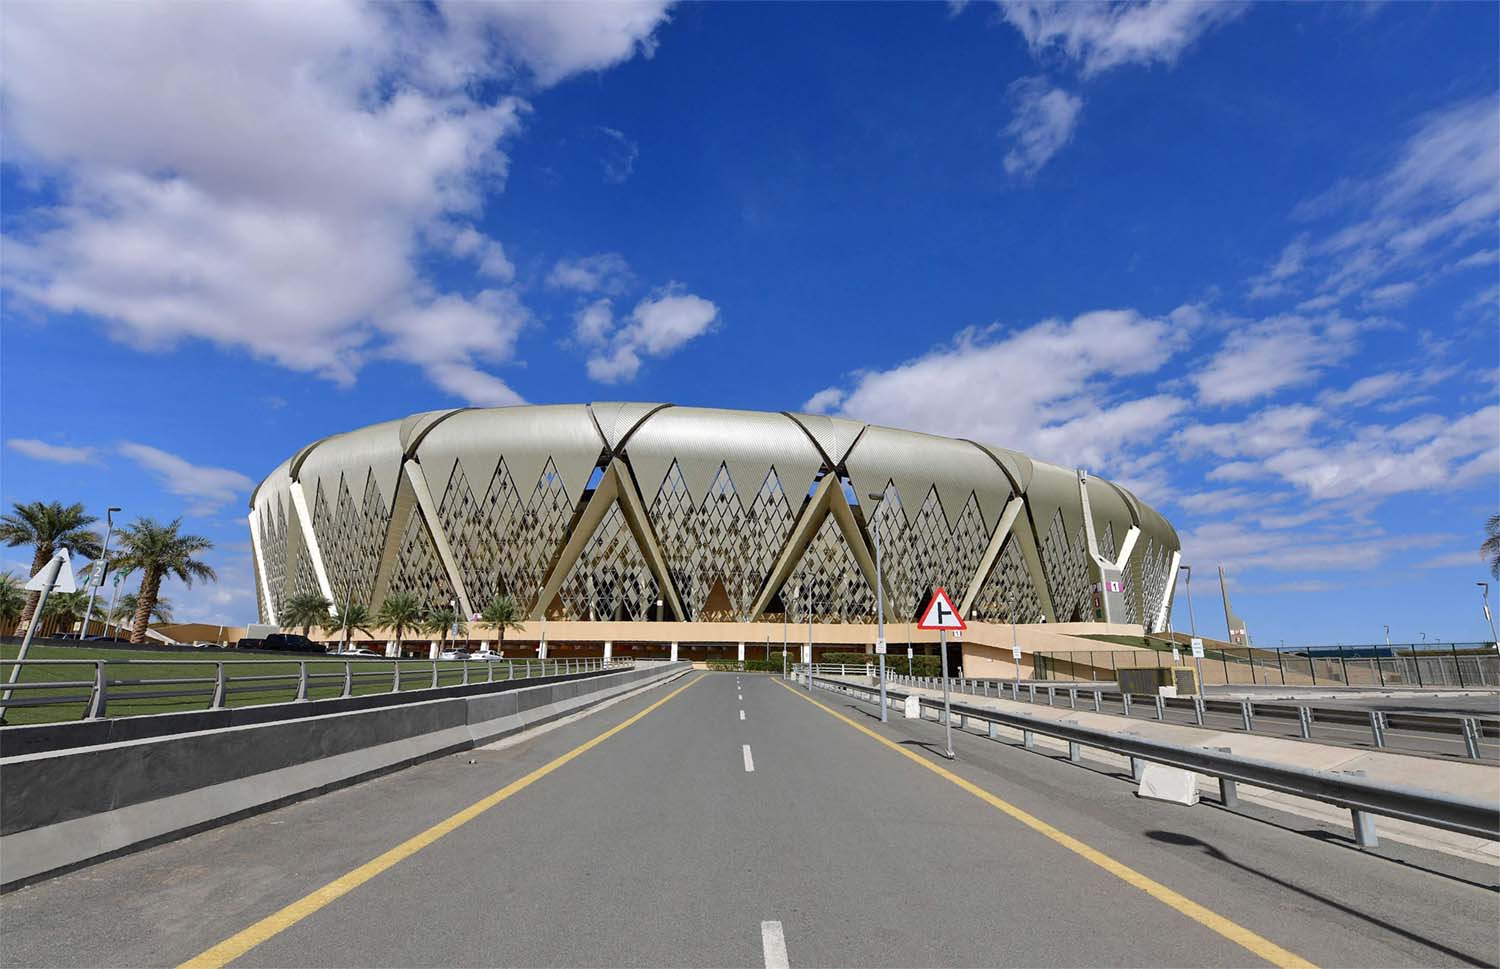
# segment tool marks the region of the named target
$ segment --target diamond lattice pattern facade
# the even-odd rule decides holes
[[[1162,629],[1169,618],[1179,542],[1172,525],[1123,487],[1002,448],[811,414],[748,412],[633,403],[433,411],[331,437],[303,448],[256,487],[249,514],[261,619],[273,623],[289,596],[318,590],[336,607],[355,601],[374,609],[389,595],[406,592],[431,605],[454,603],[467,615],[505,594],[530,618],[608,621],[776,621],[865,624],[875,619],[875,546],[878,532],[888,620],[911,619],[937,586],[945,588],[970,619],[1025,623],[1106,620]]]

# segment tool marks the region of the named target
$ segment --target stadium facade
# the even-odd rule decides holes
[[[400,591],[473,615],[498,595],[510,595],[528,619],[637,624],[650,622],[867,624],[875,622],[875,534],[878,528],[888,621],[911,620],[937,585],[947,589],[968,619],[984,623],[1108,622],[1161,630],[1168,622],[1180,542],[1167,520],[1119,485],[998,447],[819,415],[718,410],[642,402],[432,411],[333,436],[303,447],[256,487],[249,517],[261,620],[272,624],[291,595],[317,590],[339,609],[352,600],[373,609]]]

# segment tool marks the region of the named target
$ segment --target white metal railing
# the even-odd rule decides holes
[[[1074,721],[1054,721],[963,705],[951,705],[950,716],[958,718],[960,730],[971,720],[988,725],[988,737],[997,739],[996,726],[1021,731],[1023,748],[1035,749],[1035,735],[1067,741],[1069,763],[1080,763],[1082,748],[1093,748],[1129,758],[1132,777],[1138,779],[1144,763],[1156,763],[1214,777],[1220,781],[1220,801],[1228,808],[1238,804],[1238,782],[1331,804],[1349,810],[1355,839],[1362,847],[1378,846],[1374,816],[1387,816],[1491,840],[1500,840],[1500,805],[1491,799],[1477,800],[1365,779],[1352,774],[1293,767],[1229,753],[1226,749],[1188,747],[1083,726]],[[873,687],[812,675],[813,685],[878,703],[879,692]],[[924,718],[930,712],[942,721],[943,705],[920,696],[917,703]],[[887,691],[893,699],[904,700],[907,694]]]
[[[263,699],[259,703],[302,702],[311,699],[310,692],[333,687],[324,698],[340,698],[556,676],[576,675],[632,665],[628,659],[592,659],[408,660],[327,656],[308,658],[276,658],[241,660],[184,660],[94,659],[0,660],[0,667],[22,666],[22,677],[5,687],[0,714],[9,708],[85,705],[84,720],[107,717],[109,704],[202,697],[207,701],[201,709],[216,710],[228,707],[230,696],[294,692],[290,702],[280,698]],[[90,668],[89,679],[25,681],[25,669]],[[152,667],[188,668],[191,675],[149,676]],[[355,693],[358,686],[374,681],[389,687]],[[251,672],[252,668],[283,667],[271,672]],[[140,691],[131,687],[167,687]],[[147,675],[124,675],[136,669]],[[42,691],[69,691],[57,695]]]

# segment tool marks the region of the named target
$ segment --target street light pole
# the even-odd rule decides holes
[[[888,722],[888,707],[886,673],[886,646],[883,601],[883,577],[881,551],[879,536],[878,520],[872,516],[872,532],[874,541],[877,587],[877,652],[879,671],[880,717],[882,723]],[[875,492],[867,496],[874,501],[880,501],[884,496]]]
[[[1488,602],[1488,592],[1489,584],[1486,582],[1478,582],[1475,584],[1482,588],[1483,606],[1483,610],[1486,617],[1490,624],[1492,636],[1492,642],[1500,651],[1500,636],[1497,636],[1494,617]]]
[[[1190,586],[1191,566],[1182,566],[1181,570],[1184,575],[1184,582],[1190,615],[1190,624],[1191,636],[1193,640],[1197,640],[1195,616],[1192,603]],[[1198,691],[1201,696],[1204,692],[1204,684],[1202,674],[1202,663],[1201,656],[1197,655],[1200,650],[1193,650]]]
[[[813,617],[812,602],[808,585],[808,580],[804,578],[804,593],[808,603],[808,630],[807,671],[807,692],[811,695],[813,688]]]
[[[84,639],[87,635],[98,587],[102,584],[103,572],[108,566],[108,556],[109,546],[112,535],[112,514],[122,509],[118,507],[109,507],[106,512],[107,522],[107,530],[99,560],[90,573],[90,591],[86,613],[79,635],[80,640]],[[106,629],[108,624],[108,616],[105,622]]]

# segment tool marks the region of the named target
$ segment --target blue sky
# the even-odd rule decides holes
[[[634,399],[761,409],[811,409],[992,442],[1119,479],[1172,518],[1201,577],[1195,603],[1204,630],[1223,633],[1212,567],[1229,569],[1236,606],[1259,643],[1365,641],[1486,638],[1474,582],[1487,578],[1476,551],[1485,518],[1500,509],[1500,139],[1496,5],[975,4],[355,6],[7,5],[0,40],[4,159],[0,167],[0,429],[3,502],[58,498],[185,521],[217,542],[218,585],[167,591],[184,617],[243,622],[254,614],[244,507],[252,482],[315,437],[425,409],[471,404]]]

